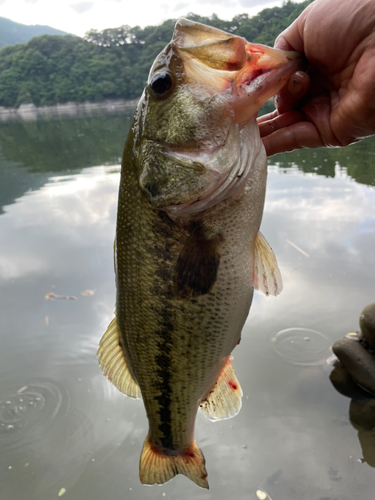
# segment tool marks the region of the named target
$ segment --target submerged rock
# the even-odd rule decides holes
[[[370,466],[375,468],[375,398],[364,400],[357,400],[353,399],[350,404],[349,413],[351,425],[358,431],[358,437],[361,447],[363,455],[363,460]]]

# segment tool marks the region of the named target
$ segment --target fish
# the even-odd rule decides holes
[[[282,289],[282,280],[273,251],[259,230],[263,211],[267,172],[266,156],[256,121],[257,112],[263,103],[278,91],[299,66],[299,55],[248,42],[243,38],[181,17],[176,23],[171,41],[156,58],[151,68],[146,86],[137,106],[124,148],[121,170],[114,255],[116,290],[115,316],[101,340],[98,353],[101,371],[120,391],[131,398],[142,398],[149,424],[139,463],[140,481],[144,484],[163,484],[178,474],[184,475],[201,487],[208,488],[204,455],[193,437],[198,408],[214,422],[235,416],[241,408],[242,390],[233,368],[231,352],[240,341],[242,328],[250,310],[254,288],[270,295],[277,295]]]

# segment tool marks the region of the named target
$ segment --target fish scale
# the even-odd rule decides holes
[[[124,149],[121,174],[115,247],[116,299],[116,314],[101,341],[98,353],[102,371],[122,392],[131,397],[142,397],[150,426],[140,458],[140,479],[144,484],[164,483],[177,474],[183,474],[202,487],[208,488],[204,457],[194,438],[195,417],[199,407],[212,421],[232,417],[240,411],[242,391],[231,364],[231,352],[238,343],[251,305],[254,287],[266,293],[275,295],[281,291],[281,278],[273,252],[259,231],[264,205],[267,170],[266,156],[259,134],[254,113],[266,99],[280,88],[296,67],[297,55],[247,43],[244,39],[181,18],[177,23],[172,41],[156,59],[150,72],[148,84],[139,102]]]

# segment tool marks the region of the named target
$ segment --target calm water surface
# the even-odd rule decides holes
[[[181,475],[164,486],[144,487],[138,481],[138,460],[148,427],[142,403],[124,397],[102,377],[96,359],[97,344],[112,317],[115,298],[112,251],[119,177],[119,158],[131,117],[100,117],[27,123],[15,122],[0,125],[0,341],[0,500],[47,500],[61,497],[68,500],[173,499],[213,499],[332,500],[373,499],[375,487],[375,419],[366,426],[355,425],[354,413],[368,412],[373,402],[351,400],[336,391],[328,378],[332,369],[326,362],[333,342],[358,327],[358,315],[365,305],[375,300],[375,140],[341,150],[305,151],[271,158],[262,232],[273,247],[283,275],[285,289],[278,298],[256,293],[240,346],[234,351],[234,364],[244,392],[242,411],[235,419],[213,423],[198,413],[195,436],[207,459],[210,490],[205,492]],[[71,299],[54,298],[52,294]]]

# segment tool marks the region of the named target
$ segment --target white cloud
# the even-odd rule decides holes
[[[257,8],[261,7],[261,9],[265,8],[265,6],[269,6],[270,3],[275,4],[274,0],[240,0],[240,5],[247,8]]]
[[[173,12],[176,12],[180,10],[188,8],[190,4],[185,2],[180,2],[176,4],[173,10]]]
[[[70,7],[74,10],[79,14],[82,14],[92,9],[94,5],[94,2],[81,2],[74,4],[70,4]]]

